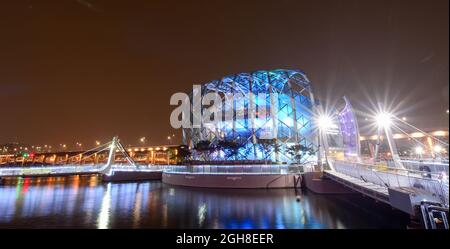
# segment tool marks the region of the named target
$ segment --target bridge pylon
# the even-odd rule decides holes
[[[101,174],[107,175],[109,176],[113,174],[113,172],[112,168],[115,162],[115,157],[116,151],[117,151],[123,154],[129,164],[133,166],[136,166],[136,164],[132,158],[129,155],[123,146],[117,136],[116,135],[110,143],[109,147],[109,153],[107,162],[100,171]]]

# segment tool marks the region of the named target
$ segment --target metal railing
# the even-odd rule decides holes
[[[164,173],[174,173],[197,174],[289,174],[289,165],[197,165],[195,166],[164,166]]]
[[[389,188],[403,188],[401,187],[420,189],[432,194],[436,194],[444,204],[448,206],[449,202],[449,184],[448,175],[444,172],[433,172],[404,169],[395,168],[384,165],[371,164],[342,161],[334,161],[335,170],[340,173],[363,180],[363,181],[370,182],[377,185]]]
[[[80,174],[99,173],[105,165],[103,164],[91,164],[89,165],[64,165],[44,166],[22,167],[0,167],[0,176],[6,177],[11,176],[27,176],[52,175],[75,174]],[[135,172],[137,171],[144,172],[159,171],[163,171],[165,166],[163,165],[136,165],[136,166],[124,164],[115,164],[111,166],[113,171],[131,171]]]
[[[50,175],[67,174],[88,173],[97,172],[101,167],[101,165],[66,165],[62,166],[44,166],[22,167],[4,167],[0,168],[0,176],[18,176],[39,175]]]
[[[112,166],[112,170],[114,171],[118,171],[137,172],[152,172],[163,171],[167,165],[134,165],[136,166],[125,164],[115,164]]]
[[[449,166],[448,162],[444,162],[439,160],[434,161],[432,160],[420,160],[422,161],[412,160],[402,159],[400,161],[405,168],[409,170],[422,171],[432,172],[437,173],[445,172],[447,176],[448,174],[449,176]],[[394,164],[393,161],[389,161],[388,164],[391,168]]]
[[[448,218],[447,220],[448,212],[448,208],[441,207],[441,205],[437,203],[431,203],[425,201],[421,203],[420,207],[420,211],[422,215],[422,219],[425,229],[449,229]],[[440,225],[438,223],[439,221]]]

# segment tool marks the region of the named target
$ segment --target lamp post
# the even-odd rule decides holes
[[[392,114],[390,114],[385,112],[381,112],[376,115],[375,119],[378,127],[377,142],[374,158],[374,161],[376,161],[378,156],[380,144],[380,140],[381,132],[383,129],[387,140],[394,163],[397,168],[404,168],[401,162],[400,163],[400,158],[396,147],[395,142],[393,139],[391,128],[392,120]]]
[[[145,145],[146,141],[146,137],[141,137],[139,140],[142,145]]]
[[[381,134],[384,128],[384,130],[385,130],[390,127],[392,121],[391,119],[391,115],[387,113],[383,112],[380,112],[375,118],[375,120],[377,124],[377,141],[375,149],[374,158],[374,162],[378,161],[378,156],[381,145]],[[387,138],[387,133],[386,136]]]
[[[436,145],[435,145],[433,149],[435,153],[435,155],[439,158],[441,157],[441,153],[443,150],[442,146],[438,144]]]
[[[416,153],[419,159],[423,158],[422,157],[422,153],[423,155],[424,150],[421,146],[417,146],[415,149],[415,153]]]
[[[332,118],[325,114],[321,114],[318,118],[317,122],[319,130],[318,143],[318,159],[320,163],[320,168],[322,172],[324,169],[321,157],[322,149],[321,149],[323,146],[323,151],[325,159],[325,161],[328,165],[328,159],[327,155],[328,145],[327,141],[326,136],[328,129],[332,127],[333,125]]]

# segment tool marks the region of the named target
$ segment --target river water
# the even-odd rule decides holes
[[[117,183],[102,183],[100,179],[94,176],[73,176],[69,177],[32,178],[13,180],[5,179],[0,188],[0,228],[229,228],[233,229],[258,228],[324,229],[331,228],[396,228],[405,229],[409,221],[407,216],[384,205],[376,203],[359,195],[317,195],[307,191],[300,192],[297,200],[295,190],[289,189],[255,190],[241,189],[204,189],[170,186],[157,181]]]

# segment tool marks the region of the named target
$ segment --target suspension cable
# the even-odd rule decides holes
[[[56,164],[73,158],[78,157],[90,152],[96,151],[96,153],[98,153],[102,152],[107,149],[108,149],[108,147],[111,143],[112,142],[108,142],[104,144],[103,144],[91,149],[76,155],[69,157],[66,159],[56,162],[54,163]],[[98,150],[103,147],[105,147],[101,150]],[[88,157],[92,156],[93,155],[89,155]]]
[[[415,129],[421,133],[422,133],[434,139],[447,146],[449,146],[449,144],[426,132],[410,124],[395,116],[392,116],[397,120],[398,120],[404,124],[405,124],[410,127],[414,129]]]
[[[402,132],[409,138],[413,139],[416,142],[424,147],[426,147],[426,145],[417,139],[411,136],[405,131],[398,126],[396,125],[392,125],[396,128]]]

